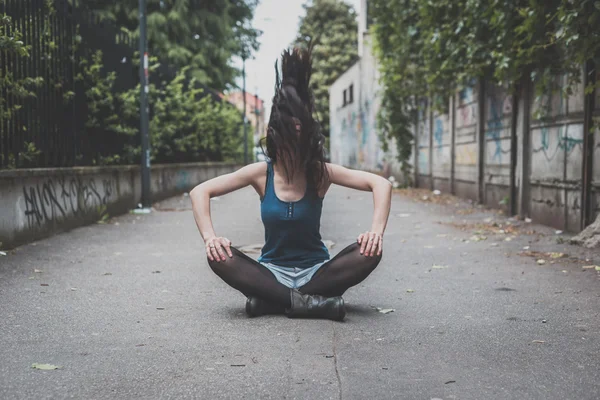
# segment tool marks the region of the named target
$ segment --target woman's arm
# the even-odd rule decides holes
[[[380,255],[382,251],[382,237],[386,227],[391,205],[392,184],[384,178],[374,174],[363,171],[349,169],[339,165],[331,164],[327,164],[329,174],[330,182],[336,184],[350,188],[365,191],[369,191],[373,192],[374,210],[372,224],[370,231],[360,235],[358,241],[361,245],[361,253],[365,252],[368,255]]]
[[[266,162],[260,162],[243,167],[237,171],[214,178],[200,184],[193,189],[190,193],[194,217],[200,233],[207,247],[207,254],[210,260],[219,260],[219,258],[225,261],[225,254],[222,248],[226,250],[228,255],[232,257],[229,240],[217,237],[213,227],[210,211],[210,198],[223,195],[253,184],[256,189],[261,176],[266,174]]]

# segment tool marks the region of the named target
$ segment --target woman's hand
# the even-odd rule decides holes
[[[206,252],[208,257],[210,261],[216,261],[218,262],[226,260],[225,254],[227,254],[230,258],[234,256],[231,251],[231,242],[229,239],[215,236],[205,240]]]
[[[382,235],[383,234],[369,231],[359,235],[357,241],[361,245],[360,249],[360,253],[366,256],[380,256],[382,253],[383,240]]]

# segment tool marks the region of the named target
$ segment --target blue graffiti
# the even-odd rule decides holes
[[[492,96],[490,99],[490,117],[487,122],[487,137],[491,138],[495,144],[495,150],[491,160],[496,161],[501,161],[502,155],[503,153],[507,153],[510,151],[503,151],[501,143],[502,123],[503,111],[503,107],[497,96]]]
[[[533,153],[543,152],[544,156],[548,162],[554,159],[560,150],[564,150],[568,155],[578,146],[583,147],[583,139],[578,139],[567,136],[569,135],[564,135],[565,127],[561,125],[556,131],[557,146],[551,152],[550,148],[550,132],[548,127],[541,128],[541,144],[538,148],[532,149]]]
[[[464,87],[459,93],[460,104],[469,103],[473,101],[473,88],[471,87]]]
[[[434,137],[438,151],[442,150],[443,141],[443,137],[444,131],[443,122],[440,118],[436,118],[435,123],[434,133]]]
[[[370,104],[369,100],[365,100],[364,106],[360,111],[360,118],[362,134],[362,138],[361,142],[362,146],[365,146],[368,137],[369,131],[368,117],[370,108]]]

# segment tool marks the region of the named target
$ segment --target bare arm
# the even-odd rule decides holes
[[[266,165],[263,161],[245,166],[235,172],[223,175],[209,180],[195,187],[190,193],[194,217],[200,233],[207,246],[207,254],[210,259],[225,259],[222,247],[226,250],[231,258],[230,242],[226,239],[217,237],[213,227],[210,211],[210,198],[220,196],[251,185],[256,188],[260,177],[265,175]]]
[[[373,194],[374,209],[371,230],[370,231],[360,235],[358,241],[361,245],[361,252],[366,251],[369,255],[381,254],[382,248],[381,242],[383,234],[387,225],[391,204],[392,184],[387,180],[377,175],[363,171],[349,169],[339,165],[331,164],[327,164],[327,166],[330,178],[330,182],[336,184],[350,188],[365,191],[371,191]]]

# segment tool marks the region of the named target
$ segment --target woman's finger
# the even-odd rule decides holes
[[[379,235],[375,235],[373,239],[373,243],[371,249],[370,256],[373,256],[377,253],[379,244]]]
[[[208,257],[210,261],[214,261],[213,257],[211,253],[211,248],[208,243],[206,246],[206,251],[207,257]]]
[[[360,234],[357,239],[358,244],[361,244],[363,236],[363,234]]]
[[[367,237],[365,234],[361,234],[361,240],[360,244],[361,244],[360,250],[360,254],[364,254],[364,252],[368,242]]]
[[[374,256],[378,250],[379,242],[379,235],[375,234],[373,239],[373,243],[371,249],[370,256]]]
[[[369,233],[367,243],[365,249],[365,255],[368,256],[370,255],[372,246],[373,246],[373,235]]]
[[[216,248],[218,254],[222,261],[225,261],[226,259],[224,250],[221,242],[217,241],[215,244],[215,248]]]
[[[211,247],[210,249],[215,261],[220,262],[220,257],[217,250],[216,245],[217,247],[217,243],[213,242],[212,244],[211,242]]]
[[[380,256],[382,254],[383,244],[383,238],[381,237],[379,241],[379,247],[378,251],[377,256]]]
[[[231,241],[225,238],[223,238],[221,242],[227,254],[230,258],[234,256],[233,255],[230,248],[231,245]]]

